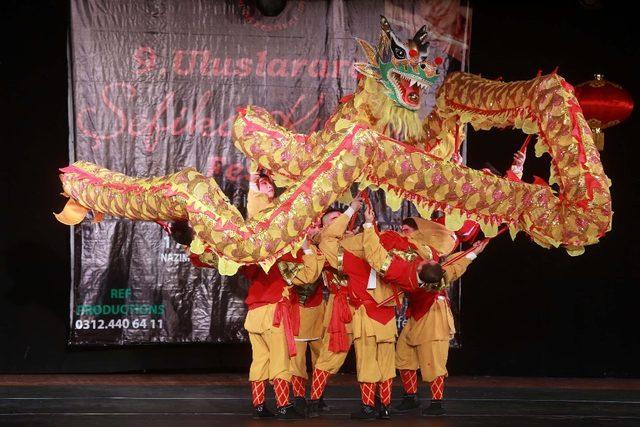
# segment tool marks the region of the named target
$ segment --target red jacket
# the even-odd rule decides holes
[[[288,284],[285,280],[276,264],[274,264],[267,274],[260,265],[246,265],[241,267],[241,271],[249,281],[248,295],[245,300],[249,310],[269,304],[281,302],[283,291]],[[301,257],[294,258],[291,254],[286,254],[276,262],[282,261],[302,263]]]
[[[407,316],[417,320],[423,317],[429,310],[439,295],[444,295],[446,298],[446,291],[436,291],[423,289],[418,287],[417,274],[417,266],[424,260],[418,257],[410,261],[408,261],[398,256],[394,255],[383,279],[404,289],[409,303],[408,306]],[[417,250],[406,237],[394,232],[386,232],[381,234],[380,239],[382,245],[388,252],[394,249],[400,251]]]
[[[343,258],[343,271],[347,276],[349,295],[349,304],[356,308],[364,306],[368,316],[372,319],[377,321],[383,325],[395,318],[395,307],[391,306],[384,306],[378,307],[378,303],[367,290],[367,287],[371,269],[370,265],[364,260],[359,258],[345,250]]]
[[[350,306],[357,308],[364,306],[368,316],[382,324],[386,324],[395,318],[395,308],[391,306],[377,307],[377,303],[367,290],[368,281],[371,268],[367,262],[344,250],[342,265],[342,272],[339,273],[331,269],[326,269],[329,292],[334,296],[330,321],[325,332],[329,334],[329,350],[335,353],[349,351],[349,346],[346,325],[352,321]]]
[[[418,320],[425,316],[439,296],[444,296],[448,305],[449,301],[448,296],[445,290],[439,291],[430,291],[419,288],[416,290],[406,294],[409,303],[406,315],[407,318],[412,318],[417,321]]]
[[[288,284],[282,275],[279,268],[274,264],[266,274],[260,265],[247,265],[242,267],[242,272],[250,282],[248,290],[248,294],[245,300],[249,310],[255,309],[270,304],[277,304],[273,322],[273,326],[283,326],[289,354],[290,358],[296,355],[295,336],[299,333],[300,321],[299,308],[291,303],[290,299],[282,297],[285,288]],[[301,257],[294,257],[287,253],[276,262],[293,262],[302,263]]]

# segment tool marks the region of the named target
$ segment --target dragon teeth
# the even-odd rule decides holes
[[[406,75],[394,72],[393,76],[398,84],[400,84],[403,80],[409,83],[409,86],[413,86],[416,85],[420,88],[426,90],[428,89],[428,85],[425,84]]]

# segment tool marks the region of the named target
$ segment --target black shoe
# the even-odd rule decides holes
[[[319,413],[319,404],[320,400],[309,400],[307,403],[306,407],[307,411],[307,417],[310,418],[316,418],[320,416]]]
[[[371,419],[375,419],[379,416],[374,406],[372,406],[361,404],[361,408],[360,411],[351,414],[350,419],[359,419],[364,420]]]
[[[323,397],[320,397],[319,401],[318,399],[318,410],[322,412],[329,412],[331,411],[331,407],[330,406],[326,404]]]
[[[255,407],[254,408],[254,412],[252,416],[253,419],[271,418],[275,417],[275,414],[270,411],[266,406],[265,404],[261,404]]]
[[[423,409],[422,412],[422,416],[440,416],[445,414],[446,413],[443,405],[443,401],[441,400],[431,400],[431,403],[429,407]]]
[[[276,415],[275,415],[277,419],[292,419],[290,420],[299,419],[304,419],[307,417],[303,414],[301,414],[296,411],[293,404],[289,403],[291,404],[281,407],[277,408]]]
[[[385,405],[381,405],[381,406],[378,412],[378,418],[381,419],[385,420],[389,420],[391,419],[390,415],[389,406]]]
[[[296,411],[300,414],[306,414],[307,412],[307,402],[305,398],[303,397],[295,397],[293,403],[293,405]]]
[[[393,408],[393,413],[398,413],[402,414],[412,410],[421,407],[420,402],[417,394],[407,394],[405,393],[402,398],[402,402]]]

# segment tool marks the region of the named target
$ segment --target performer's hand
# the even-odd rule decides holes
[[[360,232],[360,228],[359,226],[352,230],[349,230],[345,231],[344,236],[346,237],[350,237],[355,235],[359,233]]]
[[[320,233],[321,229],[321,221],[317,219],[307,230],[307,241],[310,241],[315,242],[315,240],[316,236]]]
[[[363,204],[362,198],[359,196],[358,196],[354,198],[350,205],[351,208],[353,209],[354,213],[357,213],[361,208]]]
[[[526,154],[520,151],[517,151],[514,155],[512,165],[516,167],[522,168],[526,159]]]
[[[514,155],[514,159],[512,165],[510,169],[514,175],[515,174],[519,179],[522,179],[524,163],[526,158],[526,154],[520,151],[517,151]]]
[[[484,250],[489,242],[488,238],[487,240],[484,240],[476,242],[473,245],[474,248],[472,252],[478,255]]]
[[[302,246],[301,246],[303,250],[310,250],[310,246],[308,242],[308,239],[305,239],[302,244]]]
[[[373,223],[375,219],[375,215],[373,210],[368,204],[365,209],[364,215],[365,223],[373,224]]]

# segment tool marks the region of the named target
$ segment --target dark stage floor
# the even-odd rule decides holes
[[[242,376],[226,375],[12,375],[0,376],[0,426],[169,426],[252,425],[308,424],[344,426],[353,424],[348,414],[357,408],[359,399],[353,376],[337,375],[326,392],[327,401],[334,411],[320,419],[301,421],[255,421],[250,418],[249,389]],[[586,426],[640,426],[640,380],[613,380],[497,378],[452,377],[446,392],[448,416],[424,419],[417,413],[395,417],[390,421],[372,421],[368,423],[393,423],[407,426],[428,425],[436,427],[455,426],[544,426],[555,425]],[[401,391],[398,383],[393,398],[399,398]],[[274,404],[271,394],[268,403]]]

